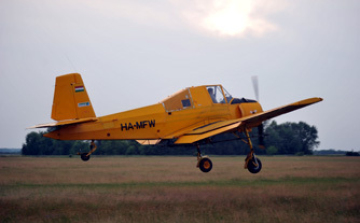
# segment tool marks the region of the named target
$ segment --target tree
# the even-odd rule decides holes
[[[312,154],[313,149],[320,145],[320,142],[316,140],[318,139],[318,134],[317,130],[315,126],[310,126],[304,122],[294,123],[287,122],[279,125],[274,121],[272,121],[269,126],[267,126],[265,130],[266,140],[267,147],[275,146],[278,150],[278,154]]]
[[[278,153],[278,149],[274,146],[269,146],[271,147],[266,148],[266,153],[269,155],[276,155]]]

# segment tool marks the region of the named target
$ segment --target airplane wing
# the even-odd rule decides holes
[[[99,120],[96,118],[83,118],[81,119],[77,119],[65,120],[57,122],[52,123],[42,124],[30,127],[28,127],[28,129],[39,128],[53,127],[66,125],[75,124],[83,123],[88,122],[93,122]]]
[[[239,130],[241,131],[242,128],[249,128],[256,127],[264,121],[286,113],[302,108],[315,103],[319,102],[323,100],[322,98],[310,98],[290,104],[266,111],[237,119],[212,123],[208,125],[197,128],[190,131],[179,137],[175,142],[175,144],[187,144],[196,142],[200,140],[205,139],[218,134]]]

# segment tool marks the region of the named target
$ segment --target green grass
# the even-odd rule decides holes
[[[347,157],[261,157],[264,169],[258,174],[254,175],[242,168],[244,157],[219,157],[212,157],[214,168],[210,173],[202,173],[195,167],[196,157],[93,157],[89,162],[83,162],[79,159],[60,157],[0,157],[0,222],[7,222],[360,222],[360,159]]]

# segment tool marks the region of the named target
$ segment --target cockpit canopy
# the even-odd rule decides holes
[[[201,104],[223,104],[230,103],[232,96],[220,85],[206,85],[208,86],[203,86],[187,88],[180,91],[170,96],[162,101],[161,102],[167,112],[171,112],[176,111],[187,109],[191,109],[195,107],[194,102],[195,100],[199,104],[199,101],[203,101]],[[195,96],[199,98],[193,98],[193,95],[197,95]],[[200,94],[199,96],[198,92],[204,92]],[[204,100],[208,102],[204,103],[204,101]]]
[[[211,86],[206,86],[206,88],[211,98],[213,103],[222,103],[220,104],[230,103],[232,96],[227,92],[225,88],[224,88],[220,85],[213,85]]]

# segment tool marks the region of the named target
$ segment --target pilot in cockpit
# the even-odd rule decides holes
[[[216,99],[216,97],[213,91],[213,88],[208,88],[208,92],[213,102],[214,103],[218,103]]]

